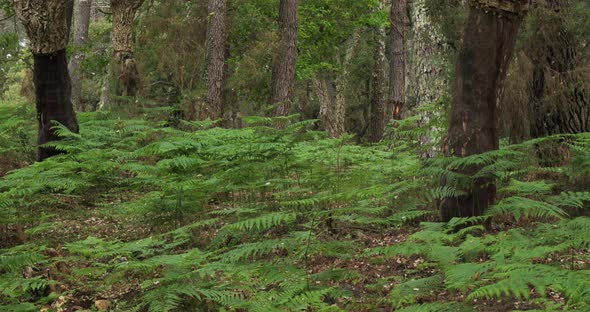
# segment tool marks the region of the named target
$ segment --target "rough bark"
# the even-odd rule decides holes
[[[113,50],[112,72],[113,78],[116,83],[115,94],[118,96],[126,95],[127,96],[135,96],[138,90],[140,79],[133,51],[133,27],[135,16],[137,11],[145,0],[111,0],[111,8],[113,21],[111,38]]]
[[[313,83],[318,99],[320,106],[320,110],[319,112],[320,118],[325,129],[331,137],[336,137],[336,134],[340,131],[340,127],[338,125],[338,121],[334,112],[335,105],[334,100],[333,92],[331,92],[333,88],[327,78],[320,76],[314,79]]]
[[[390,77],[389,94],[388,111],[394,119],[399,120],[402,116],[402,110],[405,104],[405,95],[406,57],[406,37],[408,20],[407,13],[407,0],[392,0],[390,16],[391,29],[390,32],[390,53],[389,57],[390,67]]]
[[[82,51],[87,41],[88,37],[92,0],[78,0],[78,4],[76,17],[76,32],[74,42],[77,51],[73,54],[69,65],[69,69],[72,79],[72,104],[80,111],[84,111],[84,107],[81,99],[82,91],[80,66],[85,57],[85,53]]]
[[[293,93],[295,74],[298,52],[297,48],[298,38],[298,22],[299,0],[280,0],[279,22],[280,32],[280,44],[278,57],[273,65],[271,95],[271,103],[274,107],[273,112],[273,116],[286,116],[289,114],[293,100]]]
[[[588,79],[590,72],[587,66],[587,56],[582,51],[585,43],[580,43],[566,26],[566,21],[561,12],[561,1],[550,1],[544,3],[542,22],[547,22],[540,27],[537,40],[529,43],[525,47],[525,51],[533,66],[532,80],[530,84],[529,117],[531,121],[530,128],[530,136],[534,138],[557,134],[590,132],[590,86]]]
[[[421,118],[418,125],[424,127],[429,124],[431,120],[443,119],[441,109],[435,109],[421,110],[424,106],[438,103],[445,93],[446,85],[446,76],[445,71],[441,64],[447,49],[445,36],[433,25],[433,21],[427,11],[426,0],[412,0],[409,9],[412,23],[409,29],[407,44],[407,95],[406,111],[412,109],[420,112]],[[439,133],[443,130],[434,127],[420,138],[421,151],[421,157],[426,158],[434,157],[440,149],[440,144],[434,141],[437,136],[430,133]]]
[[[68,37],[68,15],[74,2],[59,0],[39,0],[25,1],[14,1],[15,10],[24,25],[30,41],[30,47],[34,57],[34,76],[37,116],[39,124],[38,141],[39,146],[59,139],[53,128],[53,121],[59,122],[74,132],[78,132],[78,125],[71,101],[71,85],[67,67],[66,48]],[[38,150],[38,160],[43,160],[60,152],[53,148],[40,146]]]
[[[331,119],[331,125],[327,129],[331,137],[336,138],[340,137],[346,132],[345,125],[346,110],[347,106],[346,104],[350,81],[350,66],[360,39],[360,32],[356,31],[351,37],[348,42],[348,46],[342,60],[341,58],[338,62],[341,68],[335,80],[335,100],[331,102],[334,104],[325,112],[330,115],[327,119]]]
[[[208,21],[206,45],[207,73],[208,93],[207,98],[208,110],[206,115],[213,120],[223,118],[225,106],[224,99],[225,80],[224,69],[226,61],[225,57],[226,31],[226,0],[209,0],[208,5]]]
[[[457,64],[450,124],[446,149],[451,156],[464,157],[498,149],[499,145],[498,126],[498,109],[503,91],[503,84],[513,52],[517,35],[524,13],[528,8],[523,5],[528,4],[528,0],[519,1],[523,6],[512,6],[503,2],[514,2],[507,0],[495,2],[499,5],[493,5],[488,0],[474,3],[469,7],[469,15],[464,29],[463,44]],[[448,221],[454,217],[465,217],[482,215],[486,208],[494,203],[496,188],[493,180],[488,178],[475,179],[470,189],[465,190],[467,195],[456,198],[445,199],[441,204],[441,214],[443,221]],[[477,165],[459,170],[463,174],[471,175],[479,170]]]
[[[386,71],[385,67],[386,57],[386,49],[385,40],[386,36],[384,27],[377,27],[374,31],[374,41],[376,45],[374,52],[374,59],[375,63],[372,75],[371,84],[370,109],[370,119],[369,123],[370,131],[369,140],[372,142],[379,142],[383,137],[385,126],[386,102],[384,89],[385,87]],[[382,10],[382,2],[379,7],[379,10]]]
[[[65,48],[68,42],[69,36],[69,13],[71,9],[72,2],[61,0],[16,0],[14,3],[15,10],[18,17],[22,21],[30,41],[30,48],[33,54],[49,54],[54,53]]]

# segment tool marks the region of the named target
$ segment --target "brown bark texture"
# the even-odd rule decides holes
[[[57,0],[15,0],[13,3],[17,15],[25,27],[28,36],[30,40],[30,48],[33,54],[51,54],[66,48],[69,37],[69,20],[72,3],[71,1]]]
[[[386,48],[385,41],[386,35],[384,27],[378,27],[373,31],[375,44],[374,57],[375,64],[372,75],[371,84],[370,107],[370,117],[369,124],[370,130],[369,137],[369,141],[374,142],[379,142],[383,137],[385,127],[386,101],[385,96],[386,62]],[[382,1],[378,9],[381,10],[383,6]]]
[[[299,0],[281,0],[279,16],[280,39],[279,54],[273,66],[271,93],[271,104],[274,106],[272,116],[287,116],[289,114],[293,100],[293,93],[298,52],[297,46],[298,42],[298,22]]]
[[[408,19],[407,12],[407,0],[392,0],[390,16],[391,29],[389,37],[390,43],[390,54],[389,52],[390,72],[389,99],[387,108],[388,112],[394,119],[399,120],[402,118],[402,110],[405,104],[405,87],[406,83],[405,79],[406,73],[406,43]]]
[[[111,38],[113,50],[112,74],[116,83],[115,94],[119,96],[125,95],[128,96],[136,96],[140,82],[140,77],[138,72],[133,50],[133,26],[136,13],[140,6],[143,4],[144,0],[111,0],[112,19],[113,17]]]
[[[464,30],[462,47],[457,64],[450,124],[447,146],[448,153],[453,156],[464,157],[499,149],[498,123],[498,108],[502,97],[503,85],[514,49],[518,31],[525,11],[505,11],[497,8],[502,6],[502,1],[498,1],[500,5],[492,7],[477,2],[471,5]],[[441,204],[441,215],[444,222],[456,217],[480,216],[494,202],[496,190],[493,178],[478,178],[466,191],[466,195],[455,198],[446,198]],[[477,172],[482,168],[476,165],[456,170],[468,176]],[[528,1],[522,0],[522,4]]]
[[[530,132],[530,137],[534,138],[558,134],[590,132],[590,86],[588,79],[590,72],[587,59],[588,54],[583,52],[587,44],[572,34],[567,26],[567,21],[561,12],[561,1],[545,1],[542,10],[542,25],[538,31],[537,40],[531,42],[526,45],[524,50],[533,65],[529,104]]]
[[[37,0],[25,1],[14,1],[15,10],[24,25],[30,41],[30,45],[34,58],[34,74],[33,78],[35,87],[37,116],[39,125],[38,138],[38,160],[42,160],[60,153],[56,149],[49,147],[40,147],[44,144],[59,139],[54,130],[54,121],[60,123],[73,132],[79,131],[75,114],[71,101],[71,84],[67,66],[66,48],[69,28],[68,21],[72,8],[73,2],[69,1],[47,0]]]
[[[208,110],[206,115],[213,120],[224,118],[224,108],[225,71],[224,69],[226,61],[225,44],[226,46],[226,0],[208,0],[208,19],[206,46],[207,72],[208,93],[207,98]]]
[[[80,111],[84,111],[84,107],[81,100],[82,94],[82,90],[80,66],[85,57],[84,51],[82,51],[88,39],[90,18],[92,0],[78,0],[78,5],[76,15],[76,32],[74,42],[76,50],[70,61],[69,68],[72,84],[72,104]]]

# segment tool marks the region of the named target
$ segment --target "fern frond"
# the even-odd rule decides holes
[[[544,218],[553,218],[562,219],[567,217],[568,215],[564,210],[552,204],[523,197],[517,196],[513,196],[504,199],[490,208],[487,212],[487,215],[493,216],[497,215],[506,214],[514,216],[515,219],[520,219],[521,217]]]

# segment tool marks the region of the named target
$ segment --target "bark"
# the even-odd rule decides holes
[[[206,45],[207,55],[207,71],[208,93],[207,98],[208,110],[206,115],[213,120],[224,118],[225,105],[224,100],[225,79],[224,70],[226,59],[225,47],[226,41],[226,0],[209,0],[208,5],[208,21]]]
[[[392,0],[390,16],[391,29],[390,32],[390,53],[389,57],[390,67],[390,75],[389,96],[388,111],[394,119],[399,120],[402,115],[402,110],[405,104],[405,95],[406,57],[406,50],[407,16],[407,0]]]
[[[71,9],[72,2],[61,0],[16,0],[14,3],[15,10],[17,15],[25,27],[26,32],[30,40],[30,48],[33,54],[51,54],[66,48],[69,37],[69,13]]]
[[[70,99],[71,93],[71,88],[70,79],[67,68],[67,61],[65,48],[52,54],[34,54],[34,79],[36,99],[37,116],[39,123],[38,144],[41,145],[59,139],[52,128],[56,126],[51,122],[56,121],[67,127],[70,130],[77,133],[79,131],[75,113]],[[60,153],[59,151],[49,147],[40,147],[38,151],[38,160],[42,160]]]
[[[112,19],[113,17],[111,38],[113,49],[112,73],[113,78],[116,83],[115,94],[118,96],[126,95],[127,96],[135,96],[138,90],[140,79],[133,51],[133,26],[136,13],[144,0],[111,0]]]
[[[65,0],[66,4],[66,13],[67,33],[67,40],[68,44],[70,42],[71,30],[73,21],[74,5],[74,0]]]
[[[53,128],[53,121],[59,122],[74,132],[78,132],[78,125],[71,101],[71,88],[70,79],[67,68],[66,48],[68,37],[68,12],[71,12],[71,6],[74,2],[59,0],[39,0],[25,1],[14,1],[16,13],[23,23],[30,41],[30,46],[34,59],[34,76],[37,116],[39,124],[38,141],[38,160],[43,160],[60,152],[51,147],[40,147],[44,144],[59,139]]]
[[[406,112],[410,107],[420,111],[421,118],[417,126],[425,127],[433,120],[441,119],[443,110],[437,109],[420,110],[424,106],[438,103],[445,93],[446,85],[446,74],[441,62],[446,52],[446,37],[433,26],[433,22],[427,11],[426,0],[413,0],[409,8],[412,23],[408,33],[407,48],[407,97]],[[434,157],[440,149],[440,144],[434,140],[437,136],[432,133],[441,133],[442,129],[431,127],[429,131],[420,137],[421,157],[426,158]]]
[[[350,66],[360,39],[360,31],[355,31],[349,40],[347,48],[343,59],[339,61],[341,69],[338,74],[335,81],[335,101],[333,101],[333,106],[326,112],[330,115],[331,125],[328,131],[331,137],[337,138],[343,135],[346,131],[345,127],[346,103],[350,81]]]
[[[80,111],[84,111],[84,107],[81,99],[82,91],[80,66],[85,57],[85,54],[82,50],[87,42],[89,30],[90,16],[92,0],[78,0],[77,16],[76,21],[76,32],[74,42],[77,51],[72,55],[72,59],[70,61],[69,68],[72,80],[72,104]]]
[[[299,0],[280,0],[279,22],[281,39],[280,40],[279,55],[274,64],[272,74],[271,103],[274,107],[273,112],[273,116],[287,116],[289,114],[293,100],[293,93],[298,52],[297,46],[298,42],[298,18]]]
[[[379,142],[383,137],[385,126],[386,102],[384,89],[386,76],[385,66],[386,58],[386,49],[385,40],[386,36],[384,27],[377,27],[374,31],[375,43],[376,45],[374,55],[375,66],[372,74],[370,104],[370,133],[369,140],[372,142]],[[379,9],[380,11],[383,6],[381,2]]]
[[[321,75],[317,75],[320,77],[316,77],[313,82],[314,86],[320,105],[320,118],[325,129],[328,133],[330,137],[336,137],[336,135],[340,129],[338,126],[338,121],[334,112],[335,104],[334,102],[333,89],[330,82],[326,78]]]
[[[525,51],[533,65],[532,79],[530,86],[529,114],[531,119],[530,136],[534,138],[558,134],[590,132],[590,86],[588,82],[588,73],[586,55],[578,52],[583,50],[584,43],[580,43],[566,26],[567,21],[560,12],[562,7],[560,1],[551,1],[546,3],[542,22],[546,22],[539,30],[541,38],[528,44]]]
[[[482,0],[471,5],[463,36],[463,44],[457,64],[447,149],[451,156],[464,157],[498,149],[499,145],[498,126],[498,109],[503,91],[503,84],[513,52],[520,24],[527,9],[528,0],[522,0],[517,3],[508,0],[496,1]],[[494,203],[496,188],[493,180],[489,178],[481,178],[475,180],[472,186],[466,191],[467,195],[456,198],[445,199],[441,204],[441,214],[443,221],[448,221],[454,217],[465,217],[482,215],[486,208]],[[476,173],[481,167],[472,166],[457,171],[469,175]]]

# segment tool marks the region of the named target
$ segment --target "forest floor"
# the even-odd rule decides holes
[[[0,311],[404,311],[483,311],[590,311],[590,219],[587,215],[590,192],[578,187],[589,169],[586,161],[572,171],[576,152],[587,159],[589,136],[576,137],[570,147],[574,160],[563,167],[541,168],[528,151],[533,144],[510,146],[476,159],[435,159],[431,164],[419,158],[414,146],[401,144],[357,145],[351,137],[328,139],[323,133],[307,130],[312,121],[275,129],[270,118],[251,118],[249,129],[212,129],[208,123],[182,122],[171,127],[168,120],[148,114],[139,119],[114,118],[107,113],[89,113],[80,115],[81,135],[61,130],[62,140],[55,146],[69,153],[33,164],[13,159],[30,159],[30,149],[6,147],[0,183]],[[487,162],[498,178],[499,200],[486,217],[457,219],[448,224],[437,222],[436,202],[461,194],[457,189],[438,186],[434,175],[457,176],[447,169],[470,161]],[[12,115],[13,125],[26,124],[27,116]],[[14,131],[1,131],[8,143]]]

